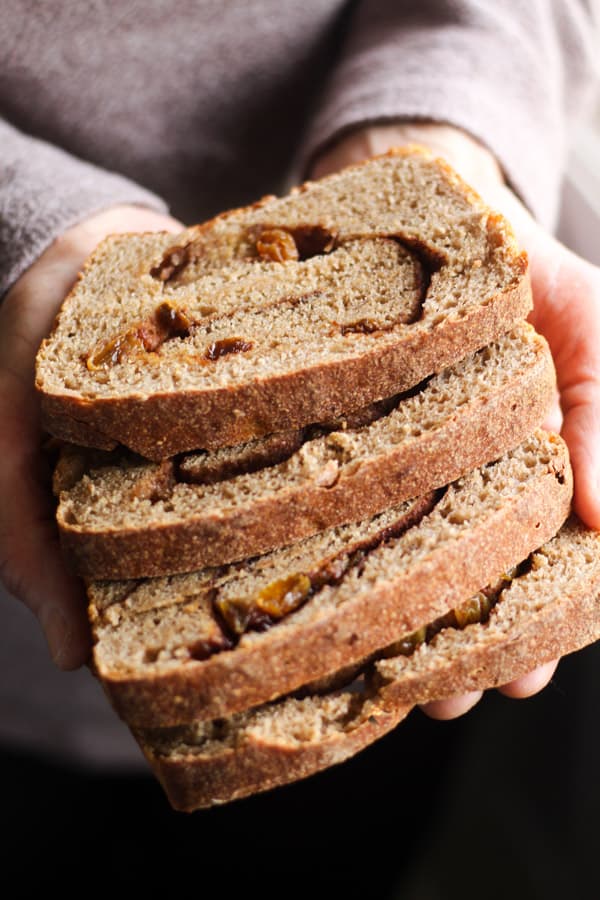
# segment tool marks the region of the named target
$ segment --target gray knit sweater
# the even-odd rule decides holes
[[[579,0],[321,0],[150,0],[66,2],[62,0],[4,0],[0,20],[0,297],[61,230],[102,208],[122,201],[166,209],[189,223],[281,188],[282,181],[340,132],[362,123],[417,117],[452,123],[470,132],[493,150],[516,189],[544,224],[553,224],[570,125],[585,100],[594,55],[587,4]]]
[[[85,0],[3,0],[0,18],[0,296],[62,230],[98,210],[116,203],[146,204],[191,222],[280,188],[285,180],[304,170],[316,152],[343,131],[364,123],[417,117],[454,124],[472,133],[493,150],[516,189],[543,223],[553,224],[571,122],[585,103],[594,58],[589,16],[584,0],[284,0]],[[0,590],[0,742],[89,764],[140,765],[139,752],[87,672],[62,674],[51,665],[41,633],[29,613]]]

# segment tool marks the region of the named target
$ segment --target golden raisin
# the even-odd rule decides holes
[[[423,626],[400,640],[394,649],[398,654],[407,656],[412,654],[417,648],[419,646],[425,642],[427,627]]]
[[[311,588],[311,582],[309,576],[302,574],[293,574],[286,578],[280,579],[268,585],[255,598],[255,605],[261,610],[273,618],[278,619],[295,610],[308,598]]]
[[[221,616],[227,627],[233,635],[242,635],[247,628],[250,620],[251,608],[251,602],[246,599],[234,598],[229,599],[217,597],[214,602],[216,609]]]
[[[282,263],[291,260],[298,261],[299,255],[297,247],[293,237],[290,233],[281,229],[274,228],[272,229],[266,229],[261,232],[256,242],[256,250],[262,260]]]
[[[96,371],[106,365],[113,365],[122,362],[123,358],[134,350],[142,350],[143,344],[136,328],[118,335],[111,339],[96,346],[87,357],[86,361],[86,365],[89,371]]]
[[[171,337],[182,336],[187,336],[192,323],[184,311],[177,308],[166,301],[159,305],[155,313],[156,321],[160,329],[165,332],[165,341]]]
[[[484,620],[487,616],[491,607],[490,601],[483,593],[479,593],[463,604],[454,610],[457,626],[464,629],[467,625],[478,623]]]
[[[168,301],[159,305],[151,316],[118,335],[96,346],[87,357],[86,362],[88,370],[95,371],[106,365],[114,365],[123,361],[126,356],[139,355],[141,351],[152,352],[158,350],[163,343],[175,337],[184,337],[188,335],[192,323],[185,312],[173,306]]]

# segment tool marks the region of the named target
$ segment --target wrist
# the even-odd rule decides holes
[[[467,182],[484,196],[504,183],[502,171],[493,154],[481,143],[462,130],[449,125],[425,122],[412,121],[378,125],[369,125],[343,135],[320,153],[312,163],[310,177],[317,178],[351,164],[360,162],[367,157],[383,153],[391,148],[408,144],[420,144],[447,161]]]

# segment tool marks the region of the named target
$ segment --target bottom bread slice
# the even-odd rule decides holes
[[[414,703],[447,697],[464,691],[490,688],[511,680],[552,659],[577,650],[600,638],[600,536],[572,518],[554,538],[530,556],[514,577],[504,577],[504,585],[494,590],[494,604],[486,621],[461,628],[447,626],[407,655],[398,652],[398,646],[383,651],[387,658],[369,661],[362,676],[344,689],[300,699],[292,697],[226,718],[174,728],[133,731],[135,736],[174,808],[185,811],[221,804],[297,780],[345,760],[385,734],[405,718]],[[415,643],[412,635],[401,646],[404,651]]]
[[[221,804],[298,780],[346,760],[391,730],[410,712],[412,705],[396,703],[384,706],[371,697],[371,692],[362,678],[348,689],[298,699],[293,697],[249,712],[236,714],[229,719],[220,719],[172,729],[159,729],[133,733],[174,808],[184,812]]]

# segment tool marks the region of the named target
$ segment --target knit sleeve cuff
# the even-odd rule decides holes
[[[0,122],[0,298],[6,293],[12,285],[55,239],[68,228],[102,210],[115,205],[128,204],[144,206],[165,213],[168,207],[158,196],[118,174],[106,171],[73,156],[47,143],[22,134],[5,122]]]

